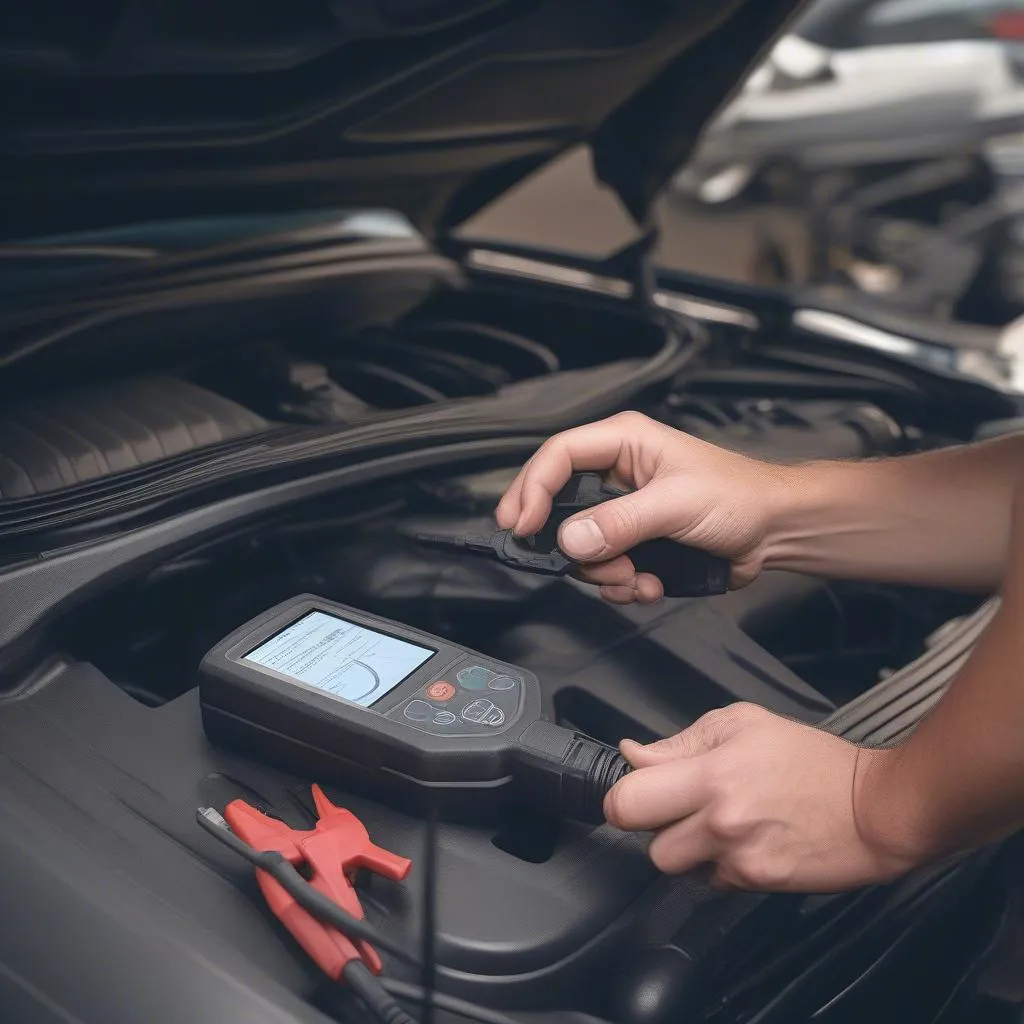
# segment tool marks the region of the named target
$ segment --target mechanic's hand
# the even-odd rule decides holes
[[[782,495],[781,469],[719,448],[631,411],[556,435],[547,441],[523,468],[498,505],[497,525],[526,537],[540,531],[550,513],[552,499],[575,472],[600,471],[611,484],[634,492],[571,517],[560,528],[559,545],[568,556],[581,563],[580,577],[601,586],[604,598],[619,603],[656,601],[664,595],[661,582],[655,575],[637,574],[625,551],[642,541],[665,536],[732,560],[732,587],[748,584],[761,569],[768,517],[774,500]]]
[[[657,832],[648,850],[655,866],[665,873],[677,874],[706,863],[714,864],[714,884],[744,890],[812,892],[840,891],[895,878],[923,859],[902,836],[877,825],[890,817],[899,822],[894,808],[867,808],[866,801],[874,800],[873,761],[893,756],[893,751],[863,749],[822,731],[777,716],[754,705],[738,704],[711,712],[676,736],[645,746],[626,740],[621,751],[635,769],[612,788],[604,801],[607,821],[625,830]]]

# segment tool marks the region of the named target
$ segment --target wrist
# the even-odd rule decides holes
[[[854,821],[861,841],[877,857],[885,872],[895,877],[932,860],[942,852],[938,834],[932,827],[923,795],[924,789],[913,781],[907,767],[904,747],[888,749],[858,748],[852,795]]]
[[[843,501],[839,492],[844,478],[834,472],[838,464],[826,462],[814,462],[795,465],[771,466],[762,490],[765,531],[763,568],[771,570],[804,571],[811,556],[811,550],[836,521],[843,510]],[[848,471],[849,466],[841,464]]]

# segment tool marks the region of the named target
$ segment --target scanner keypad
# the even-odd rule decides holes
[[[443,679],[433,679],[386,715],[418,730],[441,736],[480,736],[499,731],[516,719],[521,712],[523,696],[523,680],[518,675],[478,663],[475,659],[467,659],[452,667]]]

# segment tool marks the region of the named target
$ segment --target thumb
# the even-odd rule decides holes
[[[744,714],[733,707],[710,711],[681,732],[645,745],[626,739],[621,742],[620,751],[627,761],[635,768],[649,767],[666,762],[694,757],[709,752],[725,743],[745,725]]]
[[[604,561],[623,553],[643,541],[670,535],[676,530],[679,517],[678,500],[669,493],[665,484],[654,481],[641,489],[603,503],[576,515],[563,523],[559,531],[559,545],[564,553],[574,560],[583,562]]]
[[[702,730],[695,725],[675,735],[646,745],[625,738],[620,744],[620,752],[633,768],[644,768],[672,761],[689,758],[707,752],[713,747],[707,742]]]

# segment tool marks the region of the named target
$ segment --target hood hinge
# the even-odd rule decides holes
[[[651,225],[644,228],[640,237],[615,253],[604,262],[602,272],[611,278],[628,280],[632,288],[630,302],[641,312],[649,314],[657,312],[659,308],[655,303],[656,277],[651,258],[660,237],[658,227]]]

